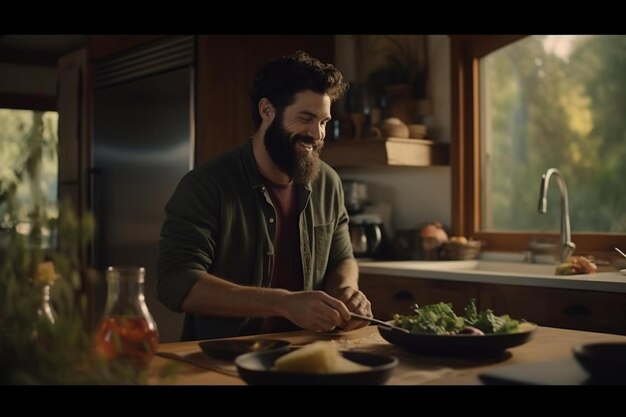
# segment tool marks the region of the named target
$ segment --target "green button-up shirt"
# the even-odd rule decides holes
[[[200,165],[185,175],[165,207],[166,219],[162,226],[158,265],[158,299],[173,311],[180,312],[182,302],[196,281],[206,272],[240,285],[267,287],[271,281],[274,257],[275,210],[258,170],[250,141],[243,146]],[[311,183],[297,186],[299,220],[300,246],[305,290],[323,289],[325,274],[341,261],[353,257],[348,228],[348,220],[340,178],[330,166],[322,162],[319,177]],[[196,315],[187,313],[181,340],[207,339],[257,333],[262,322],[259,318],[227,318]]]

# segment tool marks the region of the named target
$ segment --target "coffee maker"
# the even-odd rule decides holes
[[[380,257],[382,253],[383,231],[383,226],[380,217],[372,214],[357,214],[350,217],[349,230],[353,252],[356,258],[376,258]]]
[[[342,182],[345,198],[345,204],[350,218],[349,225],[349,230],[353,252],[355,257],[360,258],[379,258],[383,257],[385,247],[384,243],[386,239],[383,224],[381,217],[375,214],[364,214],[366,205],[368,201],[367,184],[359,181],[347,180]]]

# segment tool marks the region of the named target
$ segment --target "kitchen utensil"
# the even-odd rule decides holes
[[[615,250],[619,253],[624,257],[626,258],[626,254],[616,247],[615,246]]]
[[[398,363],[398,359],[393,356],[366,352],[352,351],[340,352],[347,359],[370,368],[354,372],[320,374],[286,371],[278,371],[273,368],[275,361],[281,356],[298,348],[292,347],[286,350],[258,352],[254,352],[242,355],[234,359],[240,376],[247,384],[254,385],[376,385],[383,384],[388,380]]]
[[[354,313],[350,313],[352,318],[355,319],[367,321],[383,326],[390,329],[399,331],[405,333],[410,333],[409,330],[396,326],[384,321],[369,317]]]

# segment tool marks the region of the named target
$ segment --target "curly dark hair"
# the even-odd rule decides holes
[[[295,94],[307,90],[322,94],[327,94],[332,101],[337,101],[343,95],[347,88],[347,84],[343,79],[342,73],[331,64],[326,64],[302,51],[298,51],[293,54],[282,57],[265,65],[256,75],[250,92],[251,102],[251,115],[256,128],[260,126],[262,120],[258,111],[258,102],[264,97],[268,99],[276,109],[277,112],[282,112],[285,107],[293,103]]]

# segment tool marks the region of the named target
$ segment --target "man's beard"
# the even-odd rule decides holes
[[[266,131],[264,141],[265,147],[272,160],[278,167],[283,172],[291,178],[295,183],[306,184],[315,180],[319,174],[320,166],[320,159],[319,155],[323,146],[323,141],[316,142],[310,136],[298,134],[292,137],[289,133],[285,131],[282,121],[282,115],[279,111],[276,117]],[[308,145],[313,146],[312,151],[307,151],[298,144],[298,142]],[[301,151],[297,151],[296,148],[301,148]]]

